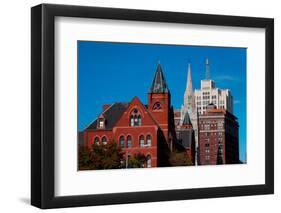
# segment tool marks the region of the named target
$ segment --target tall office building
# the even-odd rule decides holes
[[[198,147],[200,159],[199,164],[202,165],[230,164],[235,164],[239,163],[239,125],[235,116],[224,109],[217,109],[214,104],[209,104],[204,114],[199,115],[199,140]]]
[[[206,109],[209,104],[213,104],[219,109],[224,109],[233,114],[233,98],[229,89],[220,89],[215,87],[215,83],[214,81],[210,79],[210,66],[209,61],[210,60],[206,59],[206,70],[205,79],[201,81],[201,88],[199,89],[195,89],[194,94],[195,102],[195,106],[199,114],[203,114],[206,110]]]

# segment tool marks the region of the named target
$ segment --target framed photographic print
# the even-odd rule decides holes
[[[31,8],[32,69],[32,81],[31,204],[40,208],[52,208],[175,200],[268,194],[274,193],[274,20],[269,18],[261,18],[122,9],[42,4]]]

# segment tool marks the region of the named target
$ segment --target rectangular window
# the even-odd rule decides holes
[[[223,129],[223,122],[219,122],[217,125],[218,129]]]
[[[99,123],[99,127],[102,128],[104,127],[104,121],[100,121]]]
[[[205,124],[204,127],[205,130],[210,130],[210,125],[209,124]]]

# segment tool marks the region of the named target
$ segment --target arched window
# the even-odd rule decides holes
[[[121,136],[119,139],[119,144],[121,148],[124,148],[124,142],[125,144],[124,136]]]
[[[152,163],[151,156],[149,154],[146,159],[147,161],[147,167],[150,168]]]
[[[105,145],[107,144],[107,140],[105,136],[103,137],[102,138],[102,144]]]
[[[132,147],[132,138],[129,134],[129,136],[127,136],[127,146],[128,148]]]
[[[134,116],[132,114],[130,117],[130,126],[134,126]]]
[[[137,118],[138,119],[137,123],[138,121],[138,126],[141,126],[142,124],[141,114],[140,116],[139,114]]]
[[[141,126],[142,120],[140,112],[136,109],[133,109],[130,116],[130,126]]]
[[[99,138],[97,137],[95,137],[94,142],[96,145],[99,145]]]
[[[156,102],[153,106],[153,110],[162,110],[162,104],[161,106],[160,102]]]
[[[150,147],[152,143],[151,136],[149,135],[147,135],[146,139],[146,143],[148,147]]]
[[[139,145],[140,147],[144,147],[144,136],[142,134],[139,139]]]

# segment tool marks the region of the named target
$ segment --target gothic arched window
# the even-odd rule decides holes
[[[147,135],[146,139],[146,143],[148,147],[150,147],[152,143],[151,136],[149,135]]]
[[[105,136],[103,137],[102,138],[102,144],[105,145],[107,144],[107,140]]]
[[[124,136],[121,136],[119,139],[119,144],[121,148],[124,148],[125,142]]]
[[[139,145],[140,147],[144,147],[145,143],[144,145],[144,136],[142,134],[139,139]]]
[[[129,136],[127,136],[127,146],[128,148],[132,147],[132,138],[129,134]]]
[[[132,114],[130,117],[130,126],[134,126],[134,116]]]
[[[137,122],[138,126],[141,126],[142,122],[141,115],[138,115],[137,119],[139,120]]]
[[[130,126],[141,126],[142,122],[142,118],[140,113],[137,109],[133,109],[130,116]]]
[[[94,142],[96,145],[99,145],[99,137],[95,137]]]

